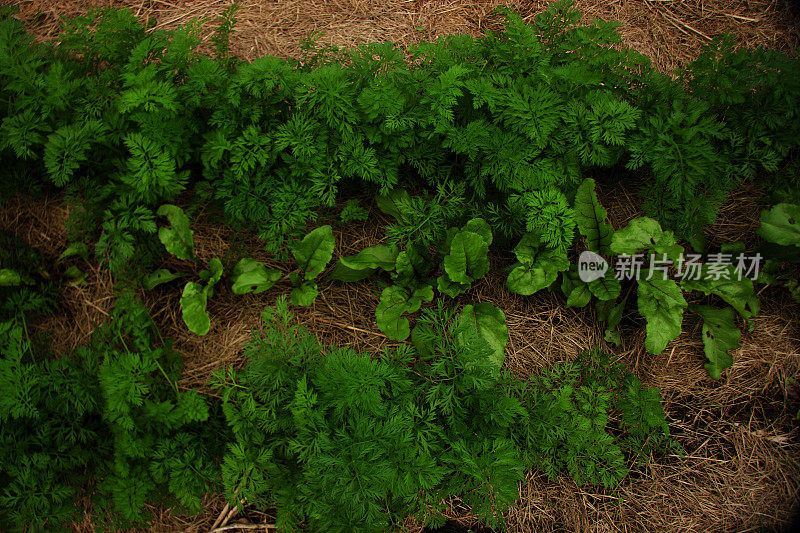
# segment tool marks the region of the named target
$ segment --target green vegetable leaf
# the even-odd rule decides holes
[[[741,336],[741,332],[735,324],[735,311],[728,307],[720,309],[709,306],[692,306],[691,310],[698,313],[703,319],[702,335],[705,354],[709,362],[704,365],[709,375],[714,379],[719,379],[723,370],[732,366],[733,360],[728,351],[738,348]]]
[[[190,331],[201,336],[207,334],[210,328],[210,318],[206,310],[207,304],[207,292],[199,283],[193,282],[189,282],[185,287],[180,301],[183,319]]]
[[[685,279],[680,282],[685,291],[699,291],[707,295],[713,294],[719,297],[739,313],[744,319],[748,320],[757,313],[760,307],[754,288],[752,280],[743,276],[740,281],[734,265],[724,264],[713,266],[713,272],[711,264],[704,263],[695,279]]]
[[[213,286],[216,285],[221,278],[224,269],[220,259],[215,257],[208,261],[207,265],[208,269],[202,270],[199,275],[203,280],[207,282],[205,289],[208,292],[213,293]],[[210,297],[213,294],[209,294]]]
[[[417,311],[421,305],[422,301],[431,301],[433,297],[433,291],[431,286],[427,285],[414,291],[410,295],[408,290],[398,285],[385,288],[381,295],[381,300],[376,309],[376,319],[378,327],[392,340],[405,340],[410,335],[410,325],[408,319],[404,318],[403,314]]]
[[[615,344],[617,346],[621,345],[621,337],[619,331],[616,329],[622,319],[624,308],[628,297],[619,302],[612,300],[596,301],[596,308],[598,320],[606,323],[606,328],[604,334],[604,339],[608,342]]]
[[[468,284],[482,277],[487,273],[489,268],[488,251],[488,245],[481,235],[468,231],[460,231],[452,238],[449,254],[443,259],[444,269],[451,281]]]
[[[174,273],[166,269],[159,269],[154,272],[145,276],[142,280],[142,287],[146,290],[151,290],[161,284],[166,283],[185,276],[188,274],[182,273]]]
[[[65,277],[71,278],[69,284],[72,286],[81,286],[85,284],[85,281],[88,276],[76,266],[72,264],[64,273]]]
[[[410,202],[410,196],[405,189],[395,189],[384,195],[380,195],[376,197],[376,203],[379,209],[386,214],[393,217],[399,221],[403,221],[403,218],[400,205]]]
[[[537,237],[531,233],[522,237],[519,244],[513,250],[519,261],[509,275],[506,281],[506,285],[510,291],[523,295],[530,295],[549,286],[556,280],[558,273],[569,268],[569,263],[565,249],[551,249],[541,246]]]
[[[656,274],[649,280],[645,279],[649,271],[642,271],[642,276],[638,283],[638,308],[640,313],[647,320],[645,346],[651,354],[659,354],[670,341],[678,337],[681,332],[683,313],[687,305],[680,287],[675,280],[663,278]]]
[[[663,231],[658,222],[648,217],[640,217],[631,221],[629,225],[613,234],[610,246],[611,251],[617,255],[633,255],[642,251],[649,251],[660,257],[663,253],[674,262],[678,262],[683,251],[682,247],[676,244],[676,240],[672,231]]]
[[[394,271],[399,251],[396,245],[378,245],[366,248],[356,255],[341,257],[338,262],[345,267],[354,270],[360,270],[381,268],[386,271]]]
[[[532,263],[536,260],[537,254],[544,247],[535,233],[525,233],[513,250],[513,252],[520,263]]]
[[[331,226],[326,225],[315,229],[308,234],[300,241],[292,246],[292,253],[301,270],[305,273],[305,280],[312,280],[322,272],[332,257],[335,242]]]
[[[575,200],[575,213],[576,221],[579,231],[586,239],[587,246],[590,251],[601,254],[607,254],[610,250],[610,246],[614,232],[612,226],[606,222],[607,218],[607,212],[599,203],[595,190],[595,181],[590,178],[585,178],[577,190]]]
[[[761,225],[758,232],[765,240],[779,245],[800,247],[800,205],[783,203],[773,206],[771,209],[762,211],[760,219]]]
[[[281,277],[281,272],[276,269],[269,269],[262,263],[251,258],[242,258],[234,267],[231,274],[232,290],[235,294],[258,293],[264,292],[273,286]]]
[[[505,350],[508,340],[508,333],[504,313],[500,309],[489,303],[482,303],[474,305],[466,305],[459,316],[459,328],[469,327],[474,328],[477,332],[478,337],[482,338],[492,349],[492,363],[498,371],[502,367],[505,356]]]
[[[589,302],[592,295],[587,284],[578,278],[577,271],[573,268],[563,273],[561,287],[562,292],[567,298],[567,307],[585,307]]]
[[[312,281],[305,281],[298,287],[296,287],[292,290],[289,298],[292,305],[299,306],[309,306],[314,302],[318,294],[318,290],[316,282]]]
[[[437,287],[440,292],[454,298],[465,292],[471,288],[471,283],[461,283],[452,281],[447,275],[442,275],[437,278]]]
[[[600,300],[616,300],[619,296],[621,292],[621,284],[615,273],[612,269],[608,269],[602,278],[599,278],[588,283],[588,287],[591,293]]]
[[[374,274],[377,270],[376,268],[353,269],[343,265],[340,258],[336,263],[333,270],[329,278],[344,282],[353,282],[362,280],[367,278]]]
[[[427,275],[430,271],[431,267],[431,263],[425,251],[417,246],[410,246],[399,253],[396,262],[395,272],[393,276],[398,284],[403,284],[407,283],[416,278],[421,278]]]
[[[183,260],[191,260],[194,256],[194,251],[193,232],[190,228],[190,221],[181,208],[169,204],[165,204],[160,207],[157,212],[158,215],[167,217],[172,227],[160,227],[158,234],[159,238],[168,252]]]
[[[493,238],[491,228],[487,222],[480,218],[475,218],[467,222],[463,229],[463,230],[475,233],[481,236],[488,246],[491,245]]]
[[[591,294],[586,284],[580,283],[575,286],[568,296],[567,301],[567,307],[583,307],[587,305],[591,298]]]

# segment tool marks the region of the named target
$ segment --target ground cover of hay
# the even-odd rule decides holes
[[[555,483],[531,473],[521,487],[520,500],[508,515],[509,531],[757,531],[777,529],[793,514],[800,489],[800,435],[796,419],[800,392],[789,379],[800,377],[800,309],[783,292],[769,288],[761,294],[762,308],[752,332],[745,332],[731,368],[716,383],[705,375],[699,322],[685,321],[683,334],[656,357],[644,352],[644,324],[634,316],[626,317],[622,348],[613,350],[648,384],[661,388],[671,428],[687,456],[658,457],[634,472],[615,493],[578,486],[566,478]],[[454,32],[474,34],[500,27],[493,9],[502,2],[395,0],[242,0],[231,49],[242,57],[297,55],[300,41],[311,31],[326,31],[319,43],[346,46],[383,39],[406,45]],[[587,16],[619,21],[623,43],[650,56],[656,66],[666,72],[686,64],[708,39],[727,30],[748,46],[762,45],[790,52],[800,41],[798,20],[781,0],[690,0],[616,1],[582,0],[576,3]],[[591,310],[565,309],[563,299],[545,292],[526,298],[505,291],[503,277],[494,271],[462,299],[493,302],[506,313],[510,336],[506,365],[521,375],[532,373],[603,342]],[[241,349],[258,323],[260,311],[289,288],[281,284],[260,295],[235,296],[223,287],[209,304],[213,329],[202,339],[188,332],[179,317],[178,292],[165,287],[143,295],[164,335],[173,337],[187,364],[181,386],[205,388],[212,370],[241,362]],[[368,282],[344,284],[321,281],[318,302],[296,314],[325,343],[347,344],[361,350],[376,351],[389,343],[374,324],[374,310],[379,298],[375,285]],[[140,16],[154,18],[158,27],[170,27],[203,17],[206,38],[230,0],[16,0],[20,17],[40,40],[58,39],[58,17],[81,14],[91,7],[127,6]],[[87,340],[95,324],[107,318],[115,287],[107,273],[93,264],[86,286],[63,288],[63,312],[38,325],[56,339],[55,350],[64,353]],[[65,246],[65,225],[71,205],[61,197],[34,199],[19,197],[0,206],[0,225],[40,251],[51,266]],[[761,207],[758,190],[744,187],[729,200],[708,236],[719,241],[752,240]],[[246,247],[253,256],[271,266],[287,268],[260,251],[258,241],[214,222],[214,217],[201,215],[193,224],[198,255],[203,259],[224,256],[234,242]],[[381,241],[385,221],[366,197],[361,204],[371,208],[369,223],[335,227],[338,254],[349,254]],[[153,509],[156,531],[207,531],[223,511],[223,500],[209,495],[202,517],[180,517],[164,509]],[[616,229],[638,214],[633,187],[599,191]],[[513,0],[506,3],[527,18],[540,11],[546,2]],[[247,510],[243,516],[225,515],[229,523],[271,523],[271,517]],[[468,512],[453,501],[452,517],[472,526]],[[89,515],[75,530],[95,531]],[[508,258],[492,257],[498,265]]]

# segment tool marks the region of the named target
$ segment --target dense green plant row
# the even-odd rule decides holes
[[[34,252],[3,240],[0,258],[0,529],[59,529],[89,504],[101,523],[127,525],[146,520],[145,503],[175,505],[196,513],[202,494],[223,491],[231,502],[277,509],[279,526],[287,529],[384,531],[411,515],[435,524],[446,497],[457,496],[488,524],[499,524],[528,468],[613,488],[638,458],[673,447],[657,393],[598,351],[523,380],[502,369],[508,333],[503,312],[487,302],[447,307],[490,271],[489,249],[495,242],[517,242],[505,285],[523,296],[558,287],[571,307],[594,303],[609,342],[620,342],[618,327],[632,291],[647,325],[646,348],[656,354],[680,333],[685,311],[701,316],[709,373],[718,378],[740,336],[736,315],[748,322],[759,308],[753,281],[706,276],[678,282],[665,273],[622,283],[609,273],[586,283],[567,256],[584,249],[608,260],[637,253],[682,267],[683,240],[705,252],[699,231],[714,219],[718,205],[737,184],[770,173],[772,185],[789,188],[782,201],[762,214],[760,251],[770,258],[758,281],[783,285],[796,295],[800,237],[797,178],[789,173],[800,141],[800,63],[777,52],[738,50],[726,39],[719,40],[675,78],[658,73],[636,52],[621,49],[613,24],[583,25],[570,3],[560,2],[528,24],[509,12],[504,32],[477,38],[452,36],[402,52],[389,44],[366,45],[352,51],[308,47],[300,60],[261,58],[250,63],[231,57],[227,45],[235,11],[227,12],[213,40],[215,57],[197,54],[198,26],[169,31],[147,29],[128,11],[102,11],[69,21],[59,45],[36,45],[5,11],[0,21],[0,166],[3,193],[57,187],[78,201],[61,261],[93,252],[116,273],[148,289],[186,277],[180,304],[186,325],[201,336],[211,327],[206,301],[226,282],[235,294],[264,291],[286,278],[294,288],[263,313],[264,325],[246,348],[247,366],[218,373],[214,382],[217,399],[177,387],[182,363],[135,297],[119,296],[111,320],[98,328],[90,344],[56,360],[29,331],[31,321],[57,307],[56,290]],[[287,305],[310,305],[336,249],[331,226],[323,225],[303,235],[325,207],[364,189],[374,194],[379,208],[391,219],[384,243],[338,259],[329,277],[345,282],[384,277],[375,323],[391,339],[411,342],[375,355],[322,345],[293,319]],[[245,256],[199,262],[190,225],[195,208],[215,202],[231,224],[257,230],[269,248],[295,260],[296,269],[283,273]],[[649,214],[614,232],[586,174],[606,167],[620,179],[644,179],[643,198]],[[198,276],[156,267],[165,249]],[[84,277],[76,262],[59,268],[64,282],[81,283]],[[341,211],[342,221],[363,220],[367,214],[355,201]],[[693,291],[711,298],[701,304],[685,297]],[[433,300],[412,324],[407,315]],[[721,252],[743,251],[733,242]]]
[[[230,500],[267,510],[276,506],[281,530],[304,528],[316,531],[386,531],[412,514],[427,523],[437,523],[447,497],[457,496],[487,523],[502,524],[502,513],[516,501],[523,472],[534,467],[552,478],[567,473],[580,482],[614,487],[627,473],[630,463],[673,447],[657,391],[646,387],[601,352],[593,352],[522,381],[502,369],[507,334],[503,312],[487,303],[464,307],[460,312],[440,306],[425,311],[415,324],[414,343],[390,349],[376,357],[343,348],[321,346],[309,332],[294,323],[284,296],[263,313],[264,324],[245,351],[247,366],[220,372],[214,382],[220,400],[177,388],[181,359],[160,336],[145,309],[130,294],[117,299],[111,320],[97,329],[90,344],[55,360],[28,330],[39,314],[53,311],[57,290],[34,253],[11,240],[2,247],[0,347],[0,525],[4,530],[61,529],[89,507],[96,525],[132,525],[147,519],[145,503],[175,505],[185,512],[197,512],[205,492],[224,492]]]
[[[216,56],[197,55],[198,27],[191,24],[173,31],[147,29],[127,10],[96,12],[68,21],[59,45],[34,45],[19,23],[5,15],[0,23],[0,157],[5,185],[13,191],[33,185],[58,187],[85,197],[87,238],[96,239],[95,227],[102,227],[96,250],[116,272],[125,270],[154,243],[154,211],[187,189],[220,204],[230,222],[256,229],[276,251],[286,236],[301,231],[320,209],[353,190],[387,194],[401,186],[427,192],[414,198],[390,239],[425,245],[440,238],[446,227],[480,216],[504,239],[534,230],[550,250],[566,249],[575,235],[574,196],[585,172],[614,166],[620,179],[629,179],[631,170],[646,178],[643,196],[649,214],[681,238],[692,236],[714,219],[718,205],[735,185],[760,173],[779,171],[800,142],[800,69],[798,61],[773,51],[735,50],[727,39],[718,40],[675,79],[655,71],[641,54],[620,48],[614,24],[597,22],[584,26],[570,2],[559,2],[527,24],[510,12],[503,32],[477,38],[455,35],[403,51],[388,43],[364,45],[353,51],[307,47],[305,57],[292,61],[266,57],[247,62],[229,56],[227,41],[235,11],[228,11],[214,38]]]

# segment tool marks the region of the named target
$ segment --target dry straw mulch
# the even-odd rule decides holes
[[[455,33],[477,35],[486,30],[498,30],[502,19],[494,13],[498,6],[507,5],[528,20],[549,4],[542,0],[326,0],[240,0],[236,30],[231,49],[239,56],[250,59],[265,55],[298,56],[301,41],[311,33],[325,32],[318,42],[345,47],[376,41],[391,41],[403,47],[440,36]],[[800,28],[788,0],[578,0],[576,4],[587,21],[596,18],[616,21],[624,44],[649,56],[659,69],[670,71],[685,64],[713,37],[727,31],[747,46],[764,46],[790,52],[800,41]],[[40,39],[56,39],[60,29],[60,17],[80,15],[92,7],[128,6],[138,17],[155,19],[157,27],[170,28],[194,20],[204,20],[204,40],[208,39],[220,14],[232,4],[232,0],[16,0],[20,17]]]
[[[706,377],[699,324],[687,318],[684,333],[657,357],[643,351],[644,326],[634,313],[625,319],[624,346],[613,351],[647,383],[661,388],[670,425],[687,455],[654,458],[631,475],[617,491],[594,491],[564,479],[554,483],[532,473],[521,487],[520,502],[509,514],[509,531],[758,531],[774,529],[791,516],[800,491],[800,441],[795,414],[798,391],[789,381],[800,376],[800,308],[779,291],[768,290],[760,296],[764,307],[734,355],[734,365],[717,383]],[[349,47],[371,41],[392,41],[403,46],[455,32],[477,34],[500,27],[500,18],[492,13],[501,1],[346,0],[324,1],[290,0],[242,0],[231,49],[249,60],[260,55],[296,56],[300,41],[311,32],[325,31],[320,43]],[[623,43],[651,57],[656,66],[666,72],[686,64],[709,39],[727,30],[748,46],[766,46],[790,52],[800,41],[797,19],[782,0],[691,0],[613,1],[581,0],[576,5],[589,17],[620,21]],[[507,293],[501,273],[492,273],[463,298],[491,302],[505,310],[510,333],[507,366],[520,375],[527,375],[603,342],[591,310],[566,309],[562,298],[546,292],[527,298]],[[252,330],[260,325],[260,311],[289,289],[284,283],[260,295],[235,296],[223,285],[209,304],[213,326],[207,337],[194,337],[182,324],[175,287],[162,287],[142,295],[166,336],[173,337],[187,364],[181,386],[198,387],[212,394],[206,383],[214,370],[243,363],[241,354]],[[344,284],[322,281],[316,304],[296,314],[323,341],[376,352],[391,342],[375,327],[374,314],[379,292],[371,282]],[[41,40],[58,39],[59,17],[81,14],[93,7],[128,6],[139,16],[154,18],[157,27],[172,27],[196,19],[205,19],[203,30],[206,43],[220,13],[232,3],[228,0],[16,0],[20,17]],[[94,325],[108,318],[114,292],[114,281],[94,262],[88,263],[88,285],[62,289],[63,312],[36,327],[53,335],[55,351],[62,354],[87,341]],[[40,250],[50,265],[64,248],[69,203],[61,198],[34,199],[19,197],[0,205],[0,227]],[[720,221],[707,232],[712,243],[743,239],[752,244],[759,213],[761,190],[746,186],[735,193],[721,211]],[[233,242],[270,266],[289,268],[263,253],[257,240],[215,223],[214,217],[201,214],[193,222],[198,255],[203,259],[235,252]],[[203,517],[180,517],[165,509],[153,509],[156,531],[208,531],[225,506],[220,497],[209,497]],[[372,205],[371,222],[336,230],[337,253],[349,254],[381,241],[383,234],[381,215]],[[620,186],[598,191],[617,229],[640,213],[633,187]],[[540,11],[547,2],[514,0],[505,3],[527,18]],[[466,524],[473,524],[466,509],[453,502],[451,515]],[[271,518],[249,511],[250,523],[268,523]],[[90,516],[76,527],[78,531],[95,531]]]

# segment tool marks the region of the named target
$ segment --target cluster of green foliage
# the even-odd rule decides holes
[[[627,473],[630,463],[673,447],[657,390],[646,388],[603,353],[594,352],[525,380],[502,369],[508,335],[502,311],[489,304],[467,305],[460,313],[442,306],[424,312],[414,328],[413,341],[375,356],[337,347],[323,348],[312,334],[293,322],[285,295],[263,313],[264,325],[246,349],[247,366],[220,372],[215,380],[222,402],[177,387],[182,360],[159,335],[145,308],[129,294],[117,298],[111,319],[96,330],[89,345],[56,359],[28,331],[28,324],[53,307],[51,283],[34,270],[42,259],[28,249],[12,253],[3,247],[3,304],[0,332],[0,528],[58,530],[82,516],[88,504],[97,524],[109,527],[147,523],[147,504],[172,505],[187,513],[198,512],[203,494],[224,491],[233,504],[277,509],[281,529],[384,531],[412,514],[428,523],[440,523],[446,499],[456,495],[487,523],[502,524],[503,513],[516,501],[524,470],[538,468],[554,479],[566,472],[579,482],[615,486]]]
[[[766,284],[778,285],[787,289],[794,300],[800,302],[800,273],[797,268],[800,263],[800,204],[792,203],[779,203],[767,210],[762,211],[759,233],[765,242],[759,249],[767,260],[759,277],[759,281]]]
[[[291,250],[299,269],[286,275],[295,287],[290,296],[292,304],[299,306],[311,305],[318,294],[315,278],[323,271],[332,258],[335,241],[331,226],[323,226],[312,231],[302,239],[292,243]],[[206,263],[207,268],[199,271],[199,277],[205,285],[191,280],[185,285],[180,302],[183,319],[189,330],[198,335],[206,335],[210,329],[211,320],[207,310],[208,299],[214,295],[214,287],[222,279],[225,269],[221,260],[215,256]],[[156,213],[169,219],[170,225],[159,228],[158,236],[167,251],[178,259],[194,263],[200,263],[194,251],[194,239],[189,218],[180,207],[164,203]],[[267,268],[264,264],[249,257],[243,257],[231,270],[232,291],[236,294],[259,293],[267,290],[282,278],[281,270]],[[162,268],[143,276],[141,286],[148,291],[157,286],[187,276],[187,274]]]
[[[646,388],[602,353],[591,353],[574,362],[559,365],[532,380],[522,380],[501,369],[507,333],[501,311],[488,304],[465,307],[460,314],[442,306],[425,311],[415,327],[414,342],[385,351],[379,358],[344,348],[324,348],[301,326],[294,324],[284,298],[264,313],[265,325],[246,350],[249,360],[245,369],[218,374],[217,383],[223,399],[223,410],[235,436],[224,459],[223,476],[228,494],[262,507],[277,503],[277,527],[293,531],[303,524],[313,531],[388,531],[412,514],[428,523],[440,522],[445,498],[456,495],[488,524],[501,524],[504,511],[518,499],[518,485],[525,469],[538,468],[554,478],[566,470],[580,482],[614,486],[627,473],[629,460],[672,447],[657,390]]]
[[[607,220],[607,213],[597,199],[594,180],[586,178],[578,189],[575,199],[576,223],[588,251],[598,258],[610,261],[624,255],[630,262],[629,280],[620,280],[617,272],[612,265],[597,279],[585,283],[578,275],[578,266],[570,263],[565,250],[555,251],[543,245],[537,233],[527,233],[514,250],[519,261],[507,278],[507,286],[512,292],[529,295],[552,285],[561,276],[560,289],[567,298],[567,306],[584,307],[594,299],[598,318],[606,324],[605,340],[617,344],[621,342],[617,327],[622,319],[628,296],[635,283],[638,313],[646,319],[645,349],[654,355],[662,352],[669,342],[681,335],[684,314],[687,310],[700,316],[703,320],[702,337],[708,362],[705,366],[710,376],[717,379],[723,370],[731,366],[732,360],[729,351],[737,348],[741,334],[735,322],[736,312],[748,323],[760,308],[752,279],[734,263],[698,263],[689,268],[683,246],[679,245],[673,232],[664,230],[656,220],[646,217],[635,218],[625,228],[615,231]],[[718,307],[687,303],[686,294],[693,291],[721,300],[727,307]],[[742,243],[731,243],[723,246],[720,252],[732,256],[745,251]],[[672,279],[672,275],[684,275],[680,280]]]
[[[739,181],[779,170],[797,149],[800,106],[800,62],[777,52],[734,50],[729,40],[719,40],[675,78],[655,72],[643,55],[621,48],[614,24],[596,21],[586,26],[569,1],[555,3],[529,23],[507,11],[505,31],[476,38],[456,34],[403,51],[388,43],[363,45],[352,51],[306,46],[304,56],[294,61],[267,57],[246,62],[230,56],[226,39],[233,28],[235,9],[227,11],[214,38],[214,58],[195,52],[200,41],[197,23],[167,31],[147,27],[126,10],[96,11],[69,21],[59,44],[35,45],[19,23],[5,14],[0,21],[0,157],[5,185],[12,188],[57,187],[82,196],[100,231],[95,252],[116,271],[144,272],[134,263],[154,247],[156,210],[187,189],[218,203],[230,223],[255,229],[274,251],[350,189],[387,194],[404,185],[423,190],[394,228],[399,238],[435,242],[454,220],[481,217],[505,238],[535,231],[546,248],[559,251],[571,245],[577,221],[572,204],[582,175],[591,168],[629,168],[648,178],[643,192],[649,212],[680,237],[692,236],[714,219],[718,204]],[[351,206],[342,216],[364,216]]]
[[[403,189],[399,189],[388,195],[378,197],[378,205],[385,212],[396,218],[397,222],[387,228],[388,240],[397,240],[399,235],[407,235],[403,249],[396,243],[369,247],[355,255],[340,257],[331,275],[332,279],[348,282],[358,281],[370,277],[379,270],[389,273],[394,284],[384,288],[376,312],[377,326],[392,340],[405,340],[411,332],[409,321],[402,315],[418,311],[423,302],[430,302],[434,298],[433,285],[441,292],[453,298],[471,289],[472,283],[483,277],[489,270],[488,248],[493,239],[491,227],[481,218],[470,219],[461,229],[454,227],[436,230],[441,220],[435,221],[430,232],[419,231],[425,222],[414,221],[417,202]],[[441,275],[435,278],[437,258],[441,265]],[[430,250],[431,246],[436,247],[432,257]],[[410,230],[406,228],[410,225],[416,229]]]
[[[199,24],[168,31],[151,28],[126,10],[97,11],[69,21],[59,44],[35,44],[4,7],[0,16],[0,192],[57,188],[80,201],[69,246],[61,256],[58,277],[74,285],[85,280],[77,260],[91,251],[121,278],[134,280],[147,290],[188,276],[181,298],[182,317],[190,330],[202,336],[212,327],[207,305],[228,269],[233,294],[260,293],[287,279],[294,288],[263,314],[264,325],[247,348],[247,366],[216,375],[219,401],[177,387],[182,358],[163,340],[143,306],[130,295],[118,297],[111,320],[97,329],[88,345],[55,359],[27,325],[56,306],[56,284],[34,251],[0,240],[0,528],[58,528],[79,514],[78,503],[87,504],[111,526],[146,521],[145,503],[174,504],[195,512],[204,493],[224,491],[234,505],[276,506],[281,529],[385,531],[411,515],[435,524],[446,498],[456,496],[488,524],[500,524],[526,469],[612,488],[646,454],[673,448],[657,391],[644,386],[607,355],[595,351],[522,380],[503,368],[508,333],[503,312],[489,303],[426,306],[413,327],[407,316],[440,294],[456,299],[490,271],[489,246],[516,241],[506,286],[522,296],[558,286],[572,307],[594,305],[609,342],[620,343],[619,325],[633,289],[647,328],[646,349],[657,354],[680,334],[685,312],[700,316],[709,374],[719,378],[740,338],[737,316],[748,322],[759,310],[753,283],[728,267],[727,275],[680,280],[643,268],[637,282],[617,280],[612,269],[587,284],[567,255],[581,249],[609,259],[638,253],[682,267],[683,238],[702,252],[701,229],[714,220],[719,204],[738,183],[770,175],[781,187],[800,143],[800,62],[777,52],[737,49],[723,37],[674,77],[655,72],[644,56],[620,47],[615,25],[596,21],[584,26],[571,2],[561,1],[528,22],[507,11],[505,30],[478,38],[456,35],[401,50],[386,42],[345,51],[306,44],[302,58],[239,60],[228,53],[236,8],[226,11],[214,38],[214,57],[198,54]],[[333,258],[336,241],[330,224],[305,232],[310,222],[353,192],[374,194],[378,208],[391,218],[384,243],[338,259],[329,277],[349,282],[384,276],[375,322],[388,338],[410,342],[374,355],[321,344],[293,320],[287,305],[310,306],[318,294],[317,280]],[[293,257],[297,268],[285,274],[249,257],[202,262],[197,256],[189,215],[173,203],[189,200],[215,205],[235,227],[255,229],[270,251]],[[799,199],[792,195],[762,214],[762,252],[770,258],[759,281],[783,285],[798,297]],[[643,199],[647,214],[614,231],[586,173],[605,168],[620,179],[644,177]],[[343,223],[367,219],[367,211],[351,198],[339,215]],[[164,251],[183,262],[188,273],[154,268]],[[712,301],[694,304],[685,296],[693,291]],[[744,250],[734,242],[720,252]]]
[[[96,330],[90,344],[58,359],[46,351],[47,341],[29,336],[29,323],[53,308],[52,285],[33,270],[42,264],[37,254],[14,243],[15,252],[2,248],[3,271],[16,271],[19,279],[12,283],[4,276],[2,308],[0,315],[0,476],[0,528],[11,530],[55,530],[83,516],[84,497],[89,494],[98,523],[126,526],[146,519],[145,502],[158,502],[177,505],[188,512],[199,512],[201,496],[219,486],[218,460],[227,431],[219,416],[212,418],[205,398],[196,391],[179,391],[176,385],[181,369],[181,356],[162,341],[145,308],[129,295],[117,299],[111,320]]]

